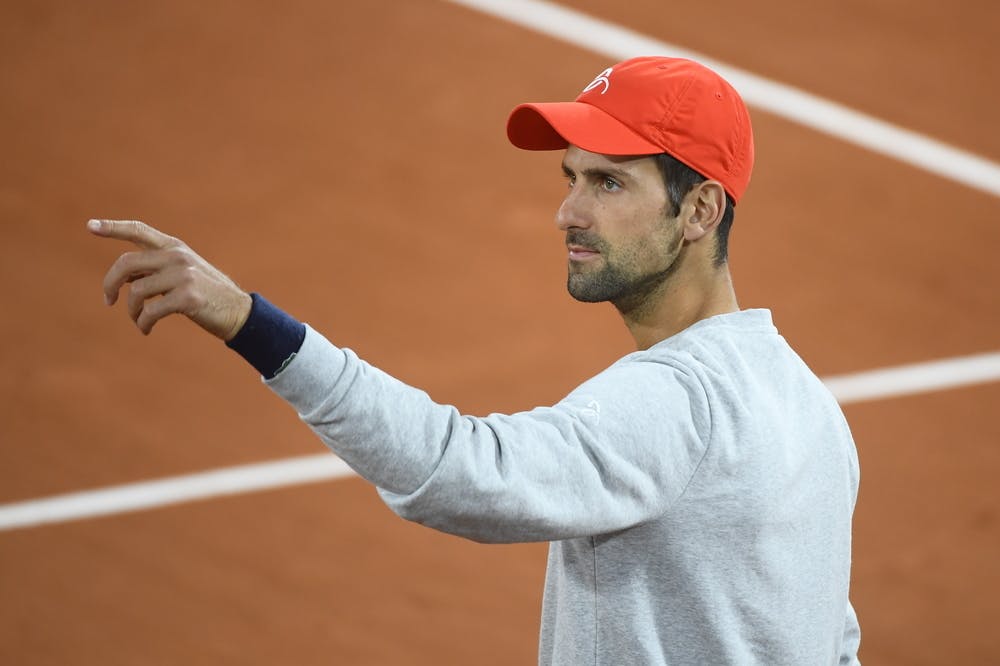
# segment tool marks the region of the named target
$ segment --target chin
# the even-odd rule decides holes
[[[575,284],[571,275],[567,283],[567,290],[571,297],[580,302],[593,303],[612,301],[616,294],[610,293],[596,285],[590,284]]]

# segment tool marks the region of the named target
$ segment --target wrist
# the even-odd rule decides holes
[[[257,369],[262,376],[269,379],[285,368],[292,357],[299,351],[306,334],[306,327],[296,319],[270,303],[258,294],[250,294],[251,306],[248,315],[243,324],[226,344]]]
[[[228,343],[241,331],[249,318],[253,305],[253,298],[248,292],[241,292],[238,306],[236,312],[235,319],[227,331],[222,337],[223,341]]]

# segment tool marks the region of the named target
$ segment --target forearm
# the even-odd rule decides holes
[[[432,446],[410,442],[405,458],[386,447],[372,447],[376,441],[397,441],[410,435],[400,431],[396,419],[379,418],[378,400],[395,400],[398,407],[407,402],[407,429],[422,429],[413,419],[420,417],[426,420],[423,430],[428,439],[435,430],[446,426],[452,410],[434,405],[420,392],[399,385],[395,390],[405,395],[398,397],[387,395],[393,391],[386,385],[395,381],[387,375],[365,382],[360,375],[378,372],[355,357],[350,351],[336,348],[313,331],[308,344],[308,363],[298,365],[295,370],[276,380],[302,350],[306,340],[307,327],[257,294],[253,294],[253,304],[245,325],[227,345],[254,367],[276,392],[292,404],[306,423],[332,448],[361,475],[376,484],[400,492],[412,491],[430,474],[439,456]],[[365,400],[346,400],[349,395],[360,390],[367,391]],[[367,388],[357,389],[357,383],[368,384]]]
[[[307,334],[299,351],[280,374],[265,383],[291,405],[324,442],[360,475],[376,485],[400,493],[408,493],[418,488],[436,467],[449,441],[449,433],[462,418],[453,408],[433,403],[425,393],[408,386],[362,361],[350,350],[336,347],[312,329],[307,328]]]

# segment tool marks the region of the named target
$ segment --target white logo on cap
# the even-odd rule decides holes
[[[583,93],[588,92],[603,84],[604,88],[601,92],[602,95],[606,93],[610,86],[609,78],[613,68],[609,67],[601,72],[595,79],[584,88]]]

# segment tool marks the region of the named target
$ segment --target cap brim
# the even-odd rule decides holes
[[[583,102],[559,102],[555,103],[534,103],[522,104],[514,108],[508,119],[507,134],[510,141],[516,147],[527,150],[556,150],[565,148],[570,144],[591,152],[612,155],[640,155],[661,153],[663,149],[641,137],[603,110]]]

